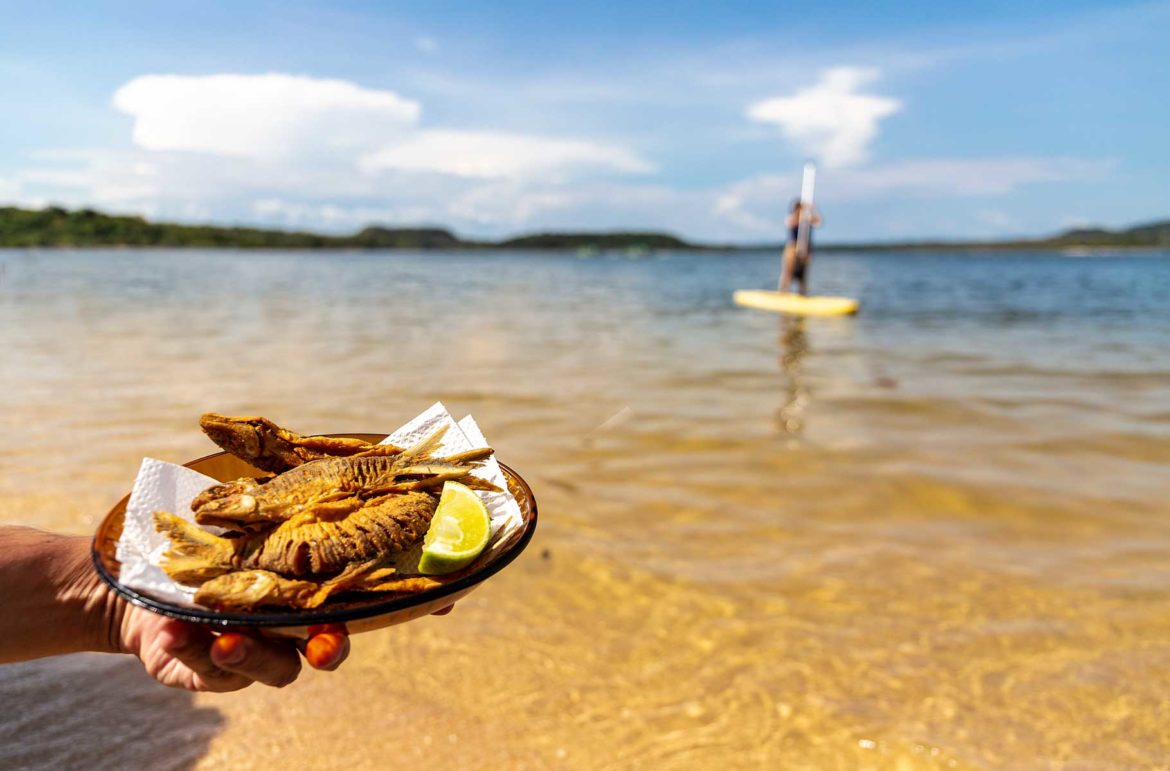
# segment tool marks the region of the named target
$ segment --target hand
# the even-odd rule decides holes
[[[295,681],[301,670],[301,657],[294,642],[228,632],[216,635],[205,627],[172,619],[132,606],[126,606],[121,626],[121,649],[137,656],[151,675],[164,685],[196,691],[228,692],[238,690],[257,682],[274,687],[283,687]],[[349,637],[342,631],[327,629],[316,632],[304,645],[305,655],[311,666],[324,670],[335,670],[349,654]]]
[[[342,626],[310,628],[310,638],[303,643],[228,632],[217,635],[207,627],[174,620],[127,603],[101,581],[90,562],[89,538],[57,535],[29,528],[0,525],[0,605],[10,617],[23,620],[0,635],[0,664],[84,651],[136,654],[150,674],[164,685],[198,691],[235,691],[257,682],[280,688],[294,681],[302,669],[300,650],[312,668],[334,670],[347,658],[351,646]],[[436,612],[436,616],[450,612],[450,605]]]
[[[334,671],[349,656],[350,648],[349,639],[343,628],[333,625],[309,628],[310,638],[302,644],[229,632],[216,636],[205,627],[171,619],[127,604],[122,626],[125,650],[138,656],[149,673],[163,685],[197,691],[225,692],[239,690],[257,682],[279,688],[293,683],[301,671],[299,648],[313,669]],[[454,606],[450,605],[435,612],[436,616],[449,614]]]

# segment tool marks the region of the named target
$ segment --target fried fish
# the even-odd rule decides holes
[[[347,457],[361,455],[394,455],[402,450],[392,445],[372,444],[358,439],[321,436],[304,436],[283,428],[263,417],[249,416],[227,416],[206,412],[199,420],[200,427],[219,447],[261,470],[278,474],[312,460],[330,457]]]
[[[416,592],[442,585],[439,581],[425,577],[391,578],[394,572],[392,568],[370,570],[366,564],[358,564],[355,569],[348,569],[336,577],[321,582],[299,579],[290,579],[270,571],[260,570],[239,571],[225,574],[204,582],[196,593],[194,599],[201,604],[226,610],[247,610],[264,606],[306,609],[317,607],[335,593],[343,591]]]
[[[368,502],[332,521],[323,520],[314,512],[300,513],[271,529],[249,534],[217,536],[171,513],[154,512],[156,528],[167,535],[172,543],[162,567],[170,576],[181,583],[196,584],[213,577],[237,570],[269,570],[288,577],[327,575],[341,571],[351,563],[402,552],[421,540],[428,528],[438,500],[426,492],[388,495]]]
[[[241,479],[208,488],[195,498],[191,506],[198,524],[225,527],[227,532],[218,536],[172,513],[154,512],[155,527],[171,541],[161,566],[176,582],[199,587],[195,601],[211,607],[240,610],[264,606],[313,608],[342,591],[414,592],[440,585],[438,580],[420,576],[398,576],[390,565],[394,559],[421,542],[434,515],[443,483],[451,479],[481,490],[498,489],[473,474],[493,452],[489,447],[437,458],[445,428],[407,449],[325,437],[303,437],[262,418],[228,418],[208,413],[200,424],[225,449],[264,470],[290,469],[268,479]]]
[[[413,447],[390,456],[364,456],[344,458],[327,458],[311,461],[269,480],[242,479],[208,488],[193,499],[192,509],[199,524],[219,526],[235,530],[251,530],[284,522],[299,515],[312,515],[316,520],[337,521],[357,511],[374,499],[397,493],[439,489],[446,480],[458,480],[476,489],[495,490],[493,485],[470,474],[493,452],[489,447],[438,458],[434,457],[446,429],[440,429]]]

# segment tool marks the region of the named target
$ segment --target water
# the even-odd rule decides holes
[[[531,481],[541,505],[541,526],[526,555],[446,616],[357,637],[352,658],[339,673],[308,673],[290,689],[214,697],[163,692],[118,657],[85,656],[0,668],[0,765],[87,765],[83,758],[178,768],[381,768],[387,765],[604,768],[803,767],[1006,768],[1159,766],[1170,751],[1163,677],[1170,660],[1170,523],[1165,515],[1170,483],[1170,257],[1163,254],[1077,258],[1047,253],[819,255],[811,275],[817,291],[863,298],[858,318],[796,321],[732,306],[731,291],[774,283],[779,259],[761,254],[604,255],[583,259],[561,254],[148,252],[0,252],[0,520],[87,534],[124,492],[143,454],[181,462],[210,451],[194,420],[203,411],[263,414],[302,432],[388,431],[439,398],[457,413],[473,412],[504,460]],[[101,703],[125,705],[115,721]]]

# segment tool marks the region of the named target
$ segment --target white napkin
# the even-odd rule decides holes
[[[169,539],[155,530],[153,516],[154,511],[168,511],[194,523],[191,502],[201,492],[219,481],[185,467],[145,457],[136,478],[125,515],[123,531],[117,545],[116,555],[121,565],[120,584],[157,599],[191,607],[198,607],[193,599],[196,589],[175,582],[160,568],[162,556],[169,548]],[[439,454],[452,454],[489,446],[471,415],[457,423],[443,405],[438,402],[388,436],[382,443],[406,447],[424,439],[445,424],[449,428],[441,441]],[[500,488],[504,492],[477,491],[485,503],[492,521],[492,534],[488,551],[496,550],[524,522],[518,503],[507,489],[506,478],[493,456],[474,474]],[[399,569],[405,572],[415,572],[421,547],[417,547],[398,561]],[[221,528],[205,527],[209,532],[223,533]]]

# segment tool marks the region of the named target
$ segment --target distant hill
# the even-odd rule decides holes
[[[596,233],[583,232],[579,233],[543,233],[513,238],[498,242],[496,246],[515,249],[583,249],[590,248],[604,250],[648,249],[687,249],[702,248],[669,234],[650,232],[602,232]]]
[[[309,232],[240,227],[154,223],[138,216],[108,215],[91,209],[69,210],[57,207],[34,210],[0,206],[0,247],[84,247],[109,246],[228,248],[365,249],[501,249],[629,251],[666,250],[778,250],[782,244],[736,245],[716,245],[692,243],[665,232],[550,232],[519,236],[497,241],[468,241],[443,228],[406,228],[368,227],[353,235],[327,235]],[[1075,229],[1046,238],[984,242],[929,242],[822,244],[817,248],[827,251],[859,250],[864,251],[949,249],[1119,248],[1170,248],[1170,221],[1161,221],[1119,230]]]
[[[156,224],[136,216],[113,216],[86,209],[70,211],[57,207],[35,210],[8,207],[0,209],[0,246],[15,247],[50,246],[141,246],[164,247],[182,246],[213,247],[271,247],[316,248],[333,245],[331,238],[310,233],[274,231],[250,228]]]
[[[469,245],[447,230],[436,228],[404,228],[396,229],[381,227],[367,227],[351,238],[339,239],[352,241],[352,245],[361,248],[381,249],[392,248],[431,249],[452,249]]]
[[[1049,240],[1056,244],[1083,246],[1121,246],[1170,248],[1170,221],[1161,221],[1131,227],[1123,230],[1087,229],[1077,229],[1067,231]]]
[[[451,233],[441,229],[411,228],[397,229],[370,227],[353,236],[333,236],[304,232],[238,227],[152,223],[141,217],[108,215],[89,209],[70,211],[57,207],[35,210],[0,208],[0,247],[80,247],[103,246],[276,248],[456,248],[464,243]]]
[[[1015,239],[996,241],[925,241],[820,245],[820,249],[828,251],[892,251],[954,249],[1003,250],[1016,249],[1131,248],[1161,248],[1170,249],[1170,220],[1139,225],[1125,229],[1111,230],[1098,228],[1072,229],[1052,236],[1033,239]]]
[[[241,227],[152,223],[139,216],[108,215],[89,209],[71,211],[58,207],[34,210],[0,206],[0,247],[90,247],[95,246],[276,248],[439,249],[576,249],[580,248],[615,249],[688,249],[697,247],[671,235],[659,233],[545,233],[493,242],[464,240],[443,228],[393,228],[370,226],[353,235],[325,235],[316,233]]]

